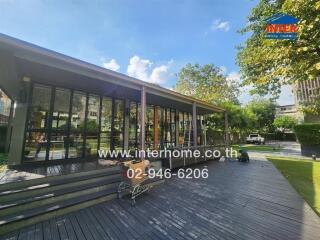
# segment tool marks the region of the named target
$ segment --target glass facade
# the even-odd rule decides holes
[[[78,158],[97,156],[98,149],[122,149],[124,136],[124,101],[83,92],[37,84],[33,84],[29,110],[27,128],[25,138],[24,157],[25,161],[37,161]]]
[[[31,96],[28,114],[28,121],[25,138],[24,157],[25,161],[37,161],[91,157],[97,156],[98,150],[122,150],[124,147],[124,140],[125,114],[128,118],[128,149],[139,149],[141,109],[140,103],[130,102],[126,110],[124,100],[74,90],[36,84],[32,84]],[[169,148],[177,146],[192,146],[193,141],[192,126],[192,114],[185,112],[179,112],[175,109],[159,107],[161,106],[148,105],[146,109],[145,136],[146,144],[146,148],[153,149],[158,149]],[[197,123],[198,133],[197,144],[203,144],[203,116],[197,116]]]
[[[103,150],[107,150],[111,149],[111,138],[112,118],[112,98],[107,97],[103,97],[102,101],[101,118],[100,137],[100,149]]]

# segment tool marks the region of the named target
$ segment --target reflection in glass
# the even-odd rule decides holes
[[[104,97],[102,101],[101,121],[101,125],[100,144],[100,149],[105,150],[109,150],[111,146],[111,133],[112,113],[112,99],[107,97]]]
[[[83,147],[83,134],[81,133],[71,133],[69,139],[69,147],[68,158],[78,158],[82,157]],[[87,152],[88,154],[88,151]]]
[[[171,146],[174,147],[176,143],[176,124],[175,126],[176,113],[174,109],[171,109]]]
[[[110,150],[111,146],[111,133],[109,132],[101,132],[100,135],[100,149],[103,150]]]
[[[91,133],[95,133],[99,131],[99,125],[100,107],[100,97],[95,95],[89,95],[88,108],[88,113],[87,128],[87,132]]]
[[[30,118],[28,128],[31,129],[43,129],[48,127],[49,112],[50,108],[51,94],[51,87],[49,87],[41,85],[35,85],[33,89],[32,100]]]
[[[185,145],[184,144],[184,116],[183,112],[179,112],[179,137],[178,144],[181,146]]]
[[[170,109],[166,109],[166,113],[165,130],[165,135],[166,147],[170,147],[171,145],[171,118]]]
[[[155,106],[154,113],[154,149],[159,149],[160,147],[161,127],[160,123],[161,119],[161,110],[159,106]]]
[[[146,111],[146,117],[145,130],[145,134],[146,148],[153,149],[154,145],[154,107],[148,105]]]
[[[98,152],[98,137],[99,127],[100,107],[100,98],[99,96],[90,94],[89,96],[88,105],[88,115],[87,126],[86,131],[87,129],[86,142],[86,147],[85,156],[96,156]]]
[[[137,147],[137,131],[136,133],[137,127],[137,105],[135,102],[131,102],[130,105],[129,125],[129,149],[136,149]]]
[[[160,140],[160,145],[159,147],[160,149],[164,149],[165,145],[165,135],[166,137],[165,130],[165,115],[166,117],[165,112],[166,112],[164,108],[160,108],[160,114],[159,112],[160,116],[159,124]]]
[[[98,152],[98,134],[88,133],[86,139],[86,156],[96,156]]]
[[[114,149],[122,149],[123,147],[123,136],[124,118],[124,101],[122,100],[115,100],[114,111],[114,126],[113,133]]]
[[[38,161],[45,160],[46,158],[47,138],[47,137],[46,133],[42,132],[27,132],[26,137],[25,148],[24,152],[25,160],[28,161]]]
[[[49,160],[61,159],[65,159],[66,157],[66,152],[68,143],[67,136],[65,133],[59,133],[53,132],[51,135],[50,145],[49,156]]]
[[[192,144],[192,137],[193,139],[192,132],[192,115],[189,113],[185,113],[184,116],[184,123],[185,127],[184,125],[185,133],[185,141],[184,141],[186,146],[191,146]]]
[[[85,131],[84,130],[85,119],[86,107],[86,94],[79,92],[74,92],[72,103],[72,113],[71,126],[71,130]]]
[[[71,95],[70,91],[69,90],[61,89],[57,88],[55,92],[54,105],[53,115],[52,124],[52,129],[57,129],[66,130],[69,118],[70,94]]]

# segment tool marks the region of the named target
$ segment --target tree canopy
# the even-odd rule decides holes
[[[265,131],[271,131],[272,129],[273,123],[275,118],[276,106],[275,102],[273,100],[260,98],[256,98],[249,102],[246,107],[249,111],[253,113],[256,117],[255,127],[259,129],[263,129]]]
[[[290,116],[284,115],[285,116],[280,116],[275,119],[273,124],[276,128],[280,129],[280,131],[288,130],[292,130],[297,124],[297,120],[294,118]]]
[[[221,69],[217,67],[212,64],[207,64],[202,66],[198,64],[188,64],[184,67],[183,67],[178,75],[177,86],[176,84],[175,90],[180,93],[198,98],[210,103],[217,104],[227,101],[236,102],[238,101],[237,98],[239,92],[238,87],[238,83],[234,81],[229,79],[222,73]]]
[[[248,25],[239,32],[246,34],[251,34],[244,44],[239,47],[237,59],[245,85],[253,85],[255,89],[251,92],[262,95],[270,93],[275,96],[279,95],[281,85],[287,84],[291,84],[298,81],[303,81],[307,79],[313,79],[320,74],[320,0],[260,0],[259,4],[252,10],[248,18]],[[293,16],[299,19],[298,26],[298,38],[297,41],[265,39],[265,33],[266,19],[277,13],[285,13]]]

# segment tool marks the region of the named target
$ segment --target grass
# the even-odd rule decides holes
[[[232,149],[233,148],[236,150],[243,149],[241,150],[252,151],[265,151],[269,152],[280,151],[282,148],[280,146],[274,145],[260,145],[248,144],[245,144],[241,145],[232,145]]]
[[[7,166],[8,154],[4,153],[0,153],[0,172],[2,172],[6,170],[7,168]]]
[[[267,159],[271,161],[283,175],[287,178],[290,183],[296,190],[300,194],[316,213],[320,216],[320,162],[313,161],[300,159],[299,158],[281,157],[267,156]]]

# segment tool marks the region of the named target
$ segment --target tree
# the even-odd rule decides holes
[[[278,96],[280,92],[281,85],[287,84],[291,84],[298,81],[303,81],[307,79],[313,79],[320,74],[320,17],[319,13],[320,7],[320,0],[260,0],[259,4],[253,8],[249,17],[249,24],[239,32],[244,34],[251,33],[251,35],[239,49],[237,60],[240,67],[244,85],[253,85],[254,89],[251,93],[256,93],[264,95],[268,93]],[[296,41],[286,40],[270,40],[265,38],[264,30],[266,25],[265,20],[276,13],[285,13],[293,16],[299,19],[298,28],[298,38]]]
[[[234,81],[230,80],[222,73],[221,69],[217,67],[212,64],[208,64],[201,66],[198,64],[188,64],[184,67],[183,67],[178,75],[178,79],[177,84],[175,88],[176,91],[186,95],[192,96],[203,100],[204,101],[215,104],[218,104],[225,101],[238,102],[237,98],[238,94],[238,84]]]
[[[238,104],[231,102],[224,102],[219,105],[222,107],[228,112],[228,123],[230,130],[235,131],[250,131],[254,129],[256,125],[257,119],[254,113],[252,112],[248,109],[243,107],[239,104]],[[224,130],[224,117],[222,114],[214,113],[207,118],[207,124],[209,128],[219,130]]]
[[[316,115],[320,115],[320,96],[316,96],[312,101],[308,101],[302,102],[302,111],[306,114]]]
[[[276,106],[276,105],[273,100],[260,98],[255,98],[244,107],[247,108],[247,111],[252,112],[255,116],[256,119],[253,127],[264,131],[269,132],[273,130],[273,123],[275,118]]]
[[[277,128],[282,132],[284,132],[286,130],[292,130],[297,124],[297,120],[294,118],[290,116],[284,115],[285,116],[280,116],[275,119],[273,125]]]

